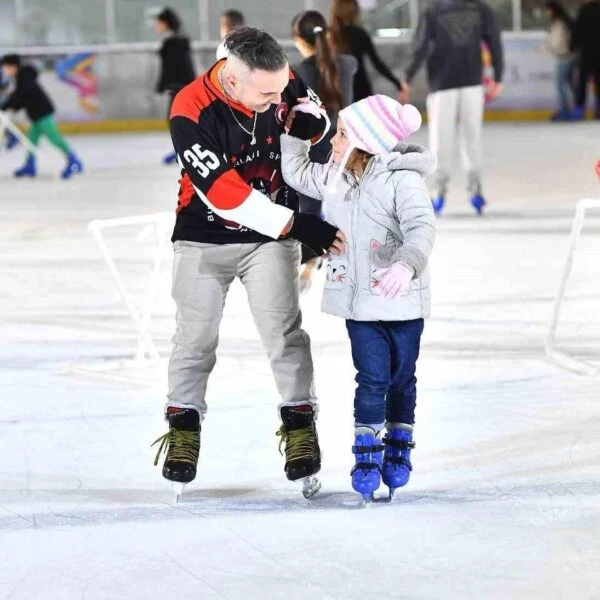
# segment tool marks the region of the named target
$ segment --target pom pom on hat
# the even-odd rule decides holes
[[[338,113],[345,125],[350,144],[371,154],[386,154],[392,151],[398,142],[402,141],[420,128],[422,121],[421,116],[417,108],[409,104],[403,105],[386,95],[373,95],[350,105]]]

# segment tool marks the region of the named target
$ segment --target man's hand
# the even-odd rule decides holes
[[[313,250],[317,256],[321,256],[329,251],[334,254],[339,254],[344,252],[346,239],[343,233],[334,226],[322,220],[316,215],[301,213],[295,213],[293,219],[289,225],[289,236],[296,239]]]
[[[311,140],[323,135],[325,131],[329,128],[329,120],[325,112],[314,103],[310,102],[308,103],[300,103],[294,106],[290,112],[295,114],[292,118],[288,119],[291,123],[288,134],[303,140]]]
[[[331,246],[328,251],[328,254],[338,255],[346,253],[346,247],[347,239],[345,235],[341,230],[337,230],[336,234],[336,238]]]
[[[408,82],[404,81],[402,83],[402,89],[398,91],[398,98],[401,103],[406,104],[410,102],[410,94],[411,88]]]

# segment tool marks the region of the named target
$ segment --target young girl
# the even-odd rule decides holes
[[[415,372],[424,320],[430,313],[429,277],[427,267],[435,236],[434,214],[423,178],[435,169],[435,157],[422,147],[401,142],[420,127],[422,117],[412,105],[402,105],[386,96],[376,95],[357,102],[339,112],[336,135],[332,140],[332,158],[328,165],[311,163],[308,157],[309,142],[287,135],[281,137],[282,173],[286,182],[300,192],[322,200],[326,220],[346,234],[347,242],[346,253],[329,257],[322,307],[323,311],[346,319],[358,384],[354,398],[355,442],[352,450],[357,460],[352,473],[352,486],[369,503],[382,480],[389,488],[390,500],[396,488],[406,485],[410,477],[416,390]],[[300,112],[310,109],[300,105]]]

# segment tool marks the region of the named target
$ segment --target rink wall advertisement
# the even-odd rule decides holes
[[[96,122],[120,120],[153,120],[161,125],[166,116],[166,100],[153,94],[159,66],[156,49],[148,47],[142,51],[94,49],[53,55],[49,54],[27,56],[40,70],[40,80],[56,104],[58,120],[62,122]],[[488,106],[490,112],[521,111],[546,111],[555,107],[554,70],[554,59],[542,50],[544,32],[508,33],[503,36],[506,64],[503,94]],[[381,55],[397,74],[401,75],[410,58],[410,44],[386,41],[378,44]],[[423,68],[414,82],[412,101],[423,108],[427,92],[426,79]],[[214,48],[196,48],[194,55],[196,66],[199,73],[209,67],[214,59]],[[390,84],[373,73],[374,86],[377,92],[395,94]],[[299,58],[290,44],[285,44],[292,66]]]
[[[100,120],[102,116],[100,110],[98,80],[95,68],[95,64],[98,57],[96,53],[89,51],[70,54],[44,55],[30,55],[25,58],[39,70],[39,82],[47,92],[55,105],[58,119],[63,122]]]

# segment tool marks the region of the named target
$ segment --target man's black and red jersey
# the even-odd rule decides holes
[[[296,104],[298,98],[307,97],[320,104],[316,95],[290,71],[290,80],[282,95],[281,103],[270,107],[268,111],[256,114],[255,143],[241,125],[250,133],[253,129],[255,113],[225,96],[219,83],[218,74],[225,64],[225,60],[218,62],[203,75],[182,89],[176,96],[171,110],[170,127],[174,148],[182,165],[176,223],[172,239],[219,244],[260,242],[277,239],[298,207],[297,194],[282,181],[280,159],[280,138],[288,112]]]

